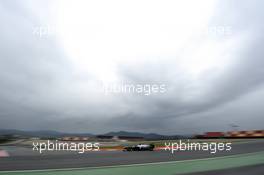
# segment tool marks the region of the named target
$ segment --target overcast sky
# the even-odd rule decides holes
[[[60,1],[52,0],[48,1],[36,0],[0,0],[0,129],[46,130],[53,130],[71,132],[101,133],[120,130],[169,134],[183,134],[200,133],[206,131],[223,131],[232,130],[230,124],[239,125],[239,130],[256,129],[263,129],[264,117],[264,23],[263,0],[243,0],[237,1],[227,0],[215,1],[211,0],[145,1],[102,1],[70,0]],[[102,85],[118,84],[122,83],[139,84],[166,84],[166,92],[147,95],[132,93],[104,93]]]

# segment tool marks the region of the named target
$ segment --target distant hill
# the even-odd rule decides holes
[[[95,137],[96,135],[89,133],[67,133],[49,130],[48,130],[29,131],[10,129],[0,129],[0,136],[3,135],[17,135],[25,137],[33,137],[48,138],[63,137],[68,136],[91,137]],[[116,132],[109,132],[105,134],[102,135],[107,136],[120,136],[137,137],[141,137],[145,139],[153,140],[166,139],[180,139],[187,138],[187,136],[177,135],[162,135],[154,133],[149,133],[133,132],[123,131],[120,131]]]
[[[0,129],[0,135],[16,135],[30,137],[40,137],[44,138],[55,137],[74,136],[89,136],[87,137],[93,136],[93,134],[87,133],[67,133],[55,131],[49,130],[30,131],[19,130],[9,129],[8,129]]]
[[[123,131],[120,131],[116,132],[110,132],[103,135],[110,136],[120,136],[137,137],[142,137],[146,139],[178,139],[185,138],[185,136],[177,135],[162,135],[154,133],[148,133],[132,132]]]

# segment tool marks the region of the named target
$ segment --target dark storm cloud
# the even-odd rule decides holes
[[[67,62],[62,53],[52,38],[42,39],[37,36],[33,35],[33,28],[35,24],[27,14],[26,16],[24,9],[16,4],[14,4],[15,9],[12,9],[12,3],[1,3],[0,19],[2,24],[0,35],[1,39],[0,46],[0,62],[1,62],[0,66],[1,74],[0,73],[1,84],[0,89],[1,127],[11,127],[9,128],[27,126],[31,120],[34,126],[34,122],[42,118],[48,113],[53,111],[53,109],[45,109],[45,105],[39,109],[33,104],[41,103],[44,99],[40,99],[39,92],[43,91],[48,94],[50,89],[55,85],[57,80],[67,76],[68,67]]]
[[[237,122],[247,129],[261,129],[259,124],[264,122],[260,114],[264,112],[260,105],[253,105],[253,103],[261,104],[263,95],[264,71],[264,52],[263,21],[264,13],[262,12],[263,2],[259,0],[254,1],[240,1],[239,5],[233,1],[220,1],[210,22],[211,26],[222,25],[232,26],[232,35],[215,38],[219,41],[240,38],[237,50],[228,49],[227,52],[232,51],[232,63],[221,71],[215,70],[209,70],[196,80],[178,64],[177,59],[182,55],[165,56],[161,55],[152,57],[146,61],[139,62],[135,65],[124,62],[118,66],[118,76],[126,82],[137,84],[157,83],[166,85],[167,92],[163,94],[155,94],[149,96],[130,94],[105,95],[95,90],[99,87],[93,85],[99,82],[96,77],[76,75],[66,54],[58,42],[56,36],[49,36],[42,38],[33,34],[33,30],[36,25],[43,25],[49,19],[42,13],[37,17],[31,9],[37,4],[24,5],[15,0],[11,3],[0,3],[0,19],[1,23],[0,36],[0,128],[33,129],[48,129],[75,132],[90,132],[101,133],[113,130],[121,130],[168,133],[179,132],[183,133],[204,131],[206,127],[213,130],[227,129],[228,123]],[[239,113],[240,108],[249,108],[250,112]],[[201,37],[195,44],[203,44],[204,37]],[[191,53],[192,48],[187,46]]]

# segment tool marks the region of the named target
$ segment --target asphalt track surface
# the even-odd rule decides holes
[[[209,171],[205,172],[195,173],[187,174],[190,175],[263,175],[264,173],[264,164],[262,164],[260,165],[246,166],[242,167],[226,169],[222,170]]]
[[[232,144],[232,151],[226,151],[218,152],[215,154],[211,154],[205,151],[179,151],[172,154],[168,151],[140,152],[133,152],[111,151],[87,152],[83,154],[42,154],[38,154],[26,155],[15,153],[9,152],[11,156],[10,157],[0,158],[0,171],[17,170],[28,170],[51,169],[69,168],[92,167],[110,166],[117,165],[121,165],[136,164],[156,162],[164,162],[180,160],[186,160],[207,158],[214,157],[234,155],[246,153],[251,153],[260,151],[264,151],[264,140],[257,141],[244,143]],[[260,171],[264,172],[262,167]]]

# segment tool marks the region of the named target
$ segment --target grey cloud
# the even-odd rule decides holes
[[[238,35],[244,32],[249,33],[250,39],[244,45],[237,55],[237,62],[224,72],[216,73],[212,71],[201,80],[206,85],[197,91],[202,91],[190,101],[184,101],[185,96],[188,96],[198,89],[187,89],[193,83],[188,80],[188,75],[183,75],[181,71],[177,72],[177,65],[173,64],[169,61],[162,64],[155,63],[155,59],[141,65],[137,65],[134,67],[124,65],[120,66],[120,73],[125,81],[137,83],[148,82],[152,83],[156,82],[161,83],[166,83],[168,87],[168,91],[166,94],[166,98],[148,98],[142,97],[137,103],[145,108],[141,110],[134,110],[134,115],[125,115],[117,119],[119,125],[139,127],[138,129],[142,129],[141,127],[148,126],[156,129],[165,127],[169,124],[171,120],[180,117],[185,117],[189,115],[195,115],[199,118],[200,113],[206,112],[216,108],[220,108],[224,105],[241,98],[247,94],[252,93],[262,87],[264,81],[263,77],[264,73],[263,68],[264,63],[262,58],[264,54],[263,51],[263,36],[259,29],[263,28],[260,15],[263,16],[260,8],[255,8],[255,3],[245,1],[241,5],[241,9],[233,4],[225,14],[228,25],[234,26],[238,30],[240,27],[241,31],[236,31]],[[240,19],[246,20],[250,20],[246,13],[243,13],[243,7],[246,7],[251,17],[255,17],[254,21],[250,21],[251,25],[242,27],[243,22],[246,25],[242,20],[238,21],[238,13]],[[143,117],[140,117],[142,110],[147,110],[150,112]],[[219,21],[220,24],[225,24],[225,21],[220,21],[218,16],[211,21]],[[216,117],[214,114],[210,114],[212,118]],[[175,74],[170,74],[172,69]],[[132,99],[131,105],[134,101]],[[218,15],[223,15],[222,13]]]
[[[43,15],[36,16],[26,7],[19,3],[5,3],[0,5],[0,19],[3,24],[0,30],[0,128],[35,129],[48,129],[75,132],[91,132],[100,133],[112,130],[134,130],[148,132],[173,133],[201,132],[207,127],[211,129],[228,129],[228,123],[241,121],[242,128],[259,128],[262,120],[259,115],[263,113],[259,105],[253,106],[251,102],[258,103],[262,102],[264,77],[263,67],[264,63],[263,37],[262,30],[264,26],[262,22],[263,16],[261,0],[253,1],[240,1],[239,6],[232,1],[220,1],[214,16],[210,21],[210,25],[232,25],[232,35],[221,40],[227,40],[233,37],[249,37],[241,43],[241,48],[233,55],[235,62],[221,72],[212,70],[204,74],[204,76],[196,81],[177,64],[177,60],[180,55],[169,57],[161,55],[149,58],[148,61],[132,65],[125,63],[118,65],[118,76],[125,81],[137,84],[158,83],[167,85],[167,92],[163,94],[157,94],[149,96],[132,95],[122,94],[106,96],[96,91],[98,81],[94,76],[86,77],[74,74],[71,64],[61,46],[53,36],[42,38],[33,35],[32,28],[46,20]],[[245,108],[244,104],[248,104],[249,112],[243,114],[239,112],[240,108]],[[254,119],[250,124],[246,124],[250,117]],[[197,44],[202,43],[204,38],[200,38]]]

